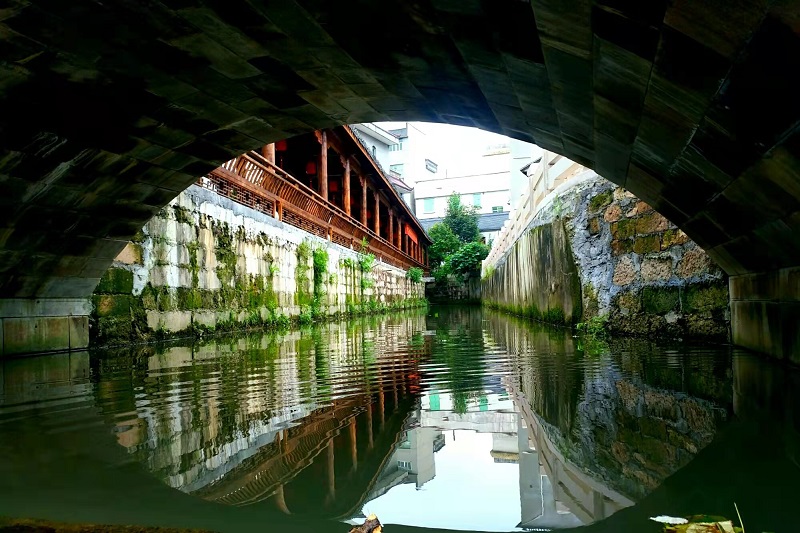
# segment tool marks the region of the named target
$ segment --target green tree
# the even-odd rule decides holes
[[[461,242],[458,236],[454,233],[450,227],[445,224],[440,222],[433,225],[428,233],[432,241],[429,251],[429,255],[430,265],[435,268],[441,264],[447,256],[455,252],[461,246]]]
[[[478,218],[475,207],[462,205],[460,195],[453,193],[448,200],[448,205],[444,222],[463,243],[469,243],[478,240],[480,235],[477,222]]]
[[[447,257],[447,261],[451,268],[452,273],[458,275],[464,280],[474,275],[479,275],[481,268],[482,261],[486,258],[489,252],[489,248],[485,244],[478,242],[471,242],[462,246],[459,250]]]

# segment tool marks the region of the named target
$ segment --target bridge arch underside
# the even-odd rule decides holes
[[[6,354],[20,349],[11,342],[34,320],[36,330],[66,331],[73,348],[85,341],[86,298],[123,244],[158,210],[207,171],[237,154],[289,136],[346,123],[386,120],[423,120],[475,126],[532,142],[584,164],[636,194],[686,231],[730,274],[735,343],[799,361],[800,268],[800,98],[800,10],[797,2],[593,1],[452,0],[353,2],[231,0],[137,2],[57,2],[14,0],[0,11],[0,221],[0,306]],[[56,323],[43,318],[72,315],[73,319]]]

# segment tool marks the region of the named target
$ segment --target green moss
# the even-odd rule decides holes
[[[315,310],[318,314],[325,292],[324,285],[325,285],[326,275],[328,271],[328,263],[329,257],[326,249],[322,248],[318,248],[313,251],[313,299]]]
[[[182,223],[193,225],[194,223],[191,215],[191,211],[188,209],[178,205],[174,205],[173,208],[175,219],[177,222]]]
[[[495,302],[483,302],[488,308],[514,315],[528,318],[536,321],[549,323],[555,325],[564,325],[568,324],[566,316],[562,308],[551,308],[543,311],[533,304],[527,307],[502,304]]]
[[[199,265],[198,260],[197,253],[199,249],[199,243],[195,241],[191,241],[186,245],[189,257],[189,269],[191,273],[192,279],[192,287],[196,289],[199,285]]]
[[[92,300],[95,314],[99,317],[104,317],[125,315],[126,316],[130,314],[130,309],[136,297],[129,295],[113,295],[103,294],[101,295],[93,295]]]
[[[95,294],[131,294],[133,290],[133,274],[131,271],[121,268],[112,267],[107,270],[96,287]]]
[[[632,237],[636,234],[636,220],[632,219],[623,219],[619,221],[612,223],[611,226],[612,238],[616,240],[623,240]]]
[[[308,312],[310,315],[310,308],[313,303],[313,295],[310,287],[309,270],[311,268],[308,264],[312,254],[310,244],[304,240],[298,247],[296,251],[297,261],[297,265],[295,271],[295,279],[297,286],[297,290],[295,296],[295,303],[301,307],[302,312]]]
[[[661,239],[659,234],[651,234],[651,235],[636,237],[633,243],[633,251],[639,254],[659,252],[661,248]]]
[[[690,286],[685,289],[685,296],[684,311],[688,313],[693,313],[706,311],[723,310],[727,308],[729,301],[729,295],[727,286],[724,282],[715,284],[694,285]]]
[[[143,265],[144,250],[142,245],[138,243],[132,242],[129,244],[133,257],[133,262],[136,264]]]
[[[553,324],[566,324],[565,314],[563,310],[559,308],[550,308],[541,314],[541,320]]]
[[[590,284],[587,284],[582,287],[583,311],[583,318],[588,319],[596,316],[599,312],[599,300],[594,286]]]
[[[678,310],[680,302],[680,288],[676,287],[645,287],[642,291],[641,297],[642,307],[646,313],[653,314],[662,315],[674,310]]]
[[[233,233],[227,223],[224,222],[220,223],[216,223],[211,227],[215,238],[215,254],[217,262],[216,273],[223,287],[231,285],[234,280],[236,273],[237,256],[235,250],[235,242]]]
[[[602,209],[606,207],[612,202],[613,198],[613,193],[610,189],[591,198],[589,202],[589,213],[597,213]]]
[[[179,287],[175,289],[175,298],[177,310],[186,311],[199,309],[203,309],[203,296],[201,290],[194,288],[189,288]]]

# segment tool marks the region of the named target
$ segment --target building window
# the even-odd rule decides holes
[[[371,153],[373,158],[376,158],[376,148],[373,144],[371,147]]]
[[[402,151],[403,149],[403,143],[402,139],[399,143],[395,144],[390,147],[390,151],[394,152],[397,151]]]
[[[400,175],[402,175],[403,171],[403,164],[392,164],[394,165],[390,165],[390,171],[394,172]]]
[[[436,173],[438,169],[438,165],[430,160],[426,158],[425,163],[426,169],[432,173]]]
[[[434,198],[425,198],[423,201],[423,212],[426,213],[433,213],[434,211]]]
[[[474,195],[473,193],[472,203],[474,207],[480,208],[481,206],[481,193],[475,193]]]
[[[501,206],[493,206],[492,209],[492,213],[502,213],[503,211],[503,207]]]
[[[409,461],[397,461],[397,464],[398,468],[403,470],[410,471],[412,470],[412,463]]]

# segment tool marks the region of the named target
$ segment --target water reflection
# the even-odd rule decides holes
[[[541,465],[538,453],[530,440],[530,434],[516,402],[503,390],[497,393],[488,389],[476,394],[463,412],[459,399],[449,392],[426,392],[421,399],[419,407],[408,422],[401,442],[370,492],[363,508],[380,516],[384,523],[456,529],[476,529],[488,531],[508,531],[517,528],[558,528],[578,526],[582,523],[556,496]],[[351,522],[360,522],[361,515]]]
[[[352,521],[375,511],[385,523],[461,529],[499,530],[572,528],[581,524],[619,524],[640,512],[669,513],[677,492],[695,495],[687,507],[694,512],[711,512],[712,495],[697,496],[694,489],[713,483],[697,474],[717,459],[702,452],[723,434],[730,449],[749,455],[754,447],[735,444],[746,434],[727,431],[736,414],[767,420],[764,412],[784,413],[777,423],[765,423],[761,431],[777,444],[790,472],[797,472],[797,411],[783,407],[797,399],[791,386],[779,383],[771,366],[727,348],[661,346],[642,341],[621,341],[587,351],[565,330],[545,328],[474,308],[432,308],[427,314],[414,312],[328,325],[283,335],[254,335],[185,346],[149,346],[91,354],[84,353],[6,360],[0,364],[0,451],[7,460],[0,464],[0,513],[35,513],[119,517],[150,516],[153,523],[189,525],[227,531],[252,530],[252,525],[290,515]],[[143,465],[153,478],[178,491],[160,492],[132,474],[131,465]],[[134,506],[140,493],[156,499]],[[179,491],[192,497],[186,500],[169,497]],[[126,497],[105,496],[118,488]],[[776,389],[781,391],[781,403],[773,402]],[[98,487],[96,496],[78,498]],[[746,468],[759,464],[748,456]]]
[[[117,440],[168,485],[207,500],[237,506],[259,504],[277,512],[335,517],[349,515],[360,500],[375,471],[391,450],[419,387],[419,359],[414,353],[415,334],[423,331],[424,317],[418,314],[398,315],[386,321],[362,320],[290,333],[284,336],[266,335],[186,348],[175,347],[154,355],[131,357],[129,353],[108,354],[100,360],[99,396],[107,407],[115,409]],[[126,404],[121,404],[119,380],[126,380],[135,375]]]

